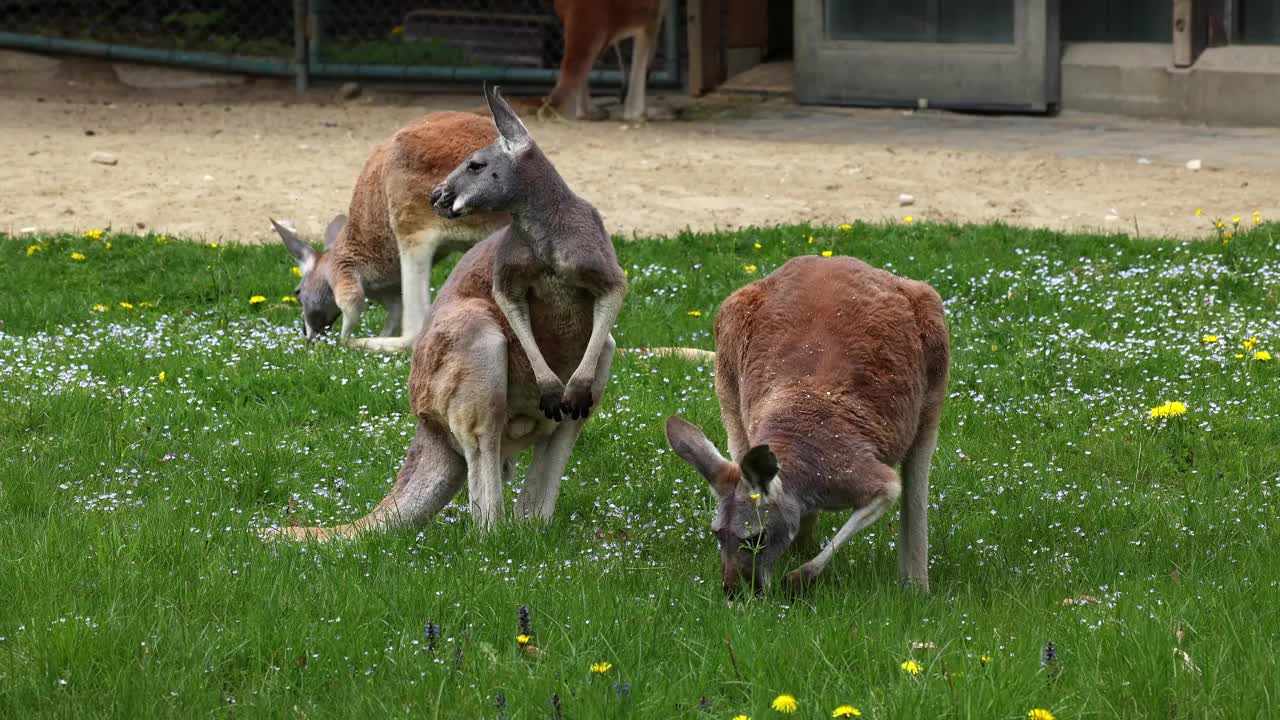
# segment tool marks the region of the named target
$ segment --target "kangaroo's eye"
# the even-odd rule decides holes
[[[294,297],[298,297],[300,295],[301,285],[299,285],[294,289],[293,293]]]
[[[487,166],[486,162],[472,160],[468,164],[468,170],[475,172],[482,170]]]

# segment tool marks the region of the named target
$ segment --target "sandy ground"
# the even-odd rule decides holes
[[[909,213],[919,221],[1002,221],[1018,225],[1204,238],[1209,224],[1192,213],[1199,206],[1208,214],[1280,217],[1280,130],[1189,127],[1091,116],[1011,117],[797,107],[785,101],[722,95],[693,104],[685,120],[629,126],[618,123],[529,122],[532,132],[576,191],[597,205],[611,231],[649,235],[777,223],[897,220]],[[69,72],[60,64],[0,77],[0,232],[130,228],[232,241],[274,241],[267,217],[291,218],[303,232],[317,237],[332,214],[345,210],[355,176],[372,147],[406,121],[431,109],[479,109],[478,97],[375,94],[344,102],[326,89],[300,100],[284,86],[262,83],[180,90],[142,90],[109,73]],[[89,162],[95,150],[113,153],[117,166]],[[899,193],[915,195],[913,207],[899,207]],[[1199,157],[1205,168],[1195,173],[1183,165]]]

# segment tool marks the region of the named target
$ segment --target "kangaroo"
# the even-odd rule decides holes
[[[481,529],[492,528],[502,516],[503,481],[511,476],[515,456],[532,446],[533,457],[515,507],[518,518],[549,518],[553,513],[566,463],[593,405],[598,404],[607,381],[615,346],[610,330],[625,296],[626,280],[597,210],[572,192],[496,89],[485,94],[499,132],[497,142],[472,154],[431,192],[435,212],[454,219],[474,213],[501,211],[510,212],[513,222],[467,251],[440,291],[425,330],[415,344],[408,386],[418,428],[394,486],[374,510],[354,523],[331,528],[279,528],[266,531],[267,536],[331,539],[404,524],[419,524],[437,512],[467,483],[472,515]]]
[[[603,119],[604,113],[593,111],[590,104],[589,79],[591,68],[602,51],[629,37],[633,38],[633,50],[623,117],[627,121],[645,120],[645,97],[648,69],[656,52],[660,27],[669,0],[555,0],[554,7],[564,26],[564,40],[565,50],[557,83],[548,99],[548,105],[561,114],[577,119]]]
[[[342,316],[341,340],[372,350],[408,350],[422,327],[429,309],[431,268],[435,257],[472,246],[510,218],[501,212],[478,213],[465,218],[445,219],[430,211],[429,194],[434,187],[469,154],[493,142],[497,131],[488,119],[471,113],[439,112],[426,115],[402,128],[372,152],[356,181],[348,213],[336,217],[326,229],[325,251],[318,253],[291,228],[271,219],[272,224],[303,274],[296,292],[303,312],[304,332],[310,340],[326,332]],[[351,339],[369,298],[385,304],[388,314],[380,338]]]
[[[930,285],[898,277],[853,258],[793,258],[771,274],[736,291],[722,304],[716,319],[716,389],[732,461],[723,457],[700,429],[675,415],[666,420],[666,436],[672,449],[707,479],[718,504],[711,528],[719,539],[723,589],[731,597],[748,581],[758,594],[768,588],[775,564],[790,545],[811,544],[818,511],[855,510],[822,551],[786,577],[790,589],[802,589],[821,574],[836,551],[856,533],[872,524],[902,495],[898,549],[900,581],[928,591],[927,495],[929,470],[948,382],[950,350],[942,300]]]

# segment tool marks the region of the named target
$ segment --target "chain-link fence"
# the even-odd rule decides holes
[[[295,75],[303,85],[308,77],[331,79],[390,79],[412,81],[504,81],[536,84],[553,83],[563,54],[563,28],[549,0],[184,0],[0,0],[0,46],[261,74]],[[679,83],[679,2],[672,1],[663,24],[663,36],[650,75],[652,84],[671,86]],[[599,58],[592,80],[605,85],[622,81],[615,52],[605,52]]]

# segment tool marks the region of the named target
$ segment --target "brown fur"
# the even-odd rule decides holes
[[[465,249],[510,220],[506,213],[480,213],[448,221],[431,211],[430,191],[472,152],[493,142],[497,133],[490,119],[474,114],[461,112],[438,112],[425,115],[405,126],[372,151],[356,180],[345,224],[328,250],[317,258],[314,271],[323,273],[332,287],[335,301],[344,315],[344,339],[348,339],[368,299],[397,304],[402,294],[402,255],[416,251],[432,252]],[[418,247],[427,242],[437,242],[442,238],[439,248],[425,249]],[[404,310],[407,319],[417,312],[419,317],[426,311]],[[420,326],[404,328],[406,333],[416,333]]]
[[[602,51],[628,37],[634,38],[633,71],[631,75],[626,114],[628,120],[641,120],[644,116],[644,77],[657,47],[659,31],[666,0],[556,0],[553,7],[563,22],[565,50],[557,83],[549,98],[549,103],[563,115],[580,118],[600,117],[589,109],[589,72]],[[631,93],[639,93],[634,101]]]
[[[725,489],[725,460],[687,423],[669,421],[668,434],[674,449],[710,479],[720,503],[718,524],[733,530],[758,509],[743,498],[754,492],[765,493],[770,517],[767,555],[774,560],[822,510],[858,510],[830,547],[788,579],[802,585],[820,573],[833,552],[847,537],[876,519],[903,490],[903,542],[899,550],[903,580],[927,587],[927,475],[946,392],[949,369],[949,343],[941,297],[927,284],[898,277],[852,258],[807,257],[793,258],[769,276],[739,289],[724,302],[716,316],[716,387],[733,461],[750,463],[761,447],[775,459],[778,479],[772,483],[767,471],[754,489],[744,482]],[[748,574],[758,574],[755,553],[743,555],[730,548],[724,554],[726,590]],[[743,477],[752,476],[750,464],[743,466]],[[893,469],[902,464],[902,479]]]

